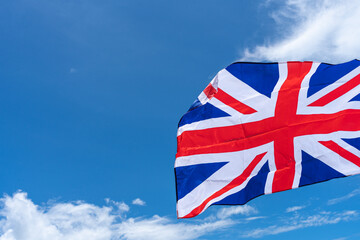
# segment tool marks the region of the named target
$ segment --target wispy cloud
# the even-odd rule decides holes
[[[263,219],[267,217],[264,216],[254,216],[256,217],[251,217],[245,218],[245,220],[250,221],[258,220],[259,219]]]
[[[85,240],[90,239],[94,240],[127,239],[131,240],[152,239],[163,239],[186,240],[202,238],[214,232],[223,231],[234,225],[247,224],[251,221],[266,218],[265,216],[251,216],[251,214],[257,214],[258,210],[248,205],[221,208],[216,214],[199,221],[177,221],[157,215],[150,217],[127,217],[131,214],[130,207],[125,203],[106,199],[106,205],[98,206],[81,201],[66,203],[59,203],[53,202],[40,206],[33,203],[24,192],[18,192],[11,196],[0,197],[0,240]],[[275,235],[303,228],[334,224],[344,221],[348,221],[356,219],[358,215],[358,211],[328,212],[321,212],[317,214],[308,216],[302,216],[293,211],[292,215],[284,220],[283,215],[272,216],[272,225],[266,225],[245,233],[241,232],[243,238],[258,238],[268,235]],[[235,215],[247,216],[236,221]],[[265,224],[269,221],[259,221],[259,224]]]
[[[345,61],[356,58],[360,55],[360,41],[358,41],[360,34],[360,17],[360,6],[358,0],[349,0],[345,1],[331,0],[321,0],[317,1],[307,0],[284,0],[283,6],[271,15],[279,27],[276,34],[277,38],[272,40],[271,43],[257,46],[253,49],[246,49],[242,54],[242,60],[251,61],[261,61],[265,60],[272,61],[301,60],[310,60],[330,62],[338,62]]]
[[[133,200],[132,203],[132,204],[141,206],[145,206],[146,204],[147,203],[139,198],[137,198]]]
[[[359,231],[358,233],[352,234],[347,236],[341,237],[339,237],[332,240],[355,240],[359,239],[360,235]]]
[[[302,217],[297,215],[290,219],[287,219],[287,222],[282,224],[273,225],[263,228],[258,228],[251,231],[243,235],[243,237],[254,238],[259,238],[268,235],[276,235],[282,233],[304,228],[311,227],[319,226],[338,223],[342,221],[348,221],[353,219],[358,215],[358,211],[345,211],[340,213],[334,212],[322,212],[318,214],[306,217]]]
[[[220,219],[225,219],[230,217],[231,216],[240,214],[243,215],[247,215],[254,214],[258,212],[255,208],[248,205],[243,205],[245,206],[237,206],[225,207],[221,209],[217,212],[217,217]]]
[[[292,206],[294,207],[290,207],[286,209],[287,214],[288,213],[298,211],[305,208],[305,206]]]
[[[108,206],[98,206],[84,202],[64,203],[55,203],[42,207],[35,204],[28,198],[26,193],[22,192],[18,192],[12,196],[6,196],[0,199],[0,240],[86,240],[90,239],[95,240],[126,239],[171,239],[180,240],[195,239],[200,237],[213,231],[223,229],[235,223],[228,219],[203,221],[202,223],[195,223],[175,222],[165,217],[155,216],[148,218],[127,218],[122,215],[123,211],[129,211],[125,206],[123,202],[117,202],[107,199]]]
[[[168,219],[163,217],[155,216],[148,219],[135,219],[131,218],[126,221],[121,223],[118,230],[125,239],[135,240],[142,239],[162,239],[166,240],[171,239],[177,239],[181,240],[192,239],[196,239],[207,233],[224,228],[234,223],[229,220],[222,220],[211,222],[204,222],[197,225],[193,224],[173,223]]]
[[[116,206],[117,209],[120,213],[127,212],[131,209],[130,208],[127,204],[123,202],[119,202],[112,200],[108,198],[106,198],[105,201],[108,205],[112,205]]]
[[[353,191],[346,195],[341,197],[332,199],[328,201],[328,205],[333,205],[344,201],[356,196],[360,194],[360,188],[354,190]]]

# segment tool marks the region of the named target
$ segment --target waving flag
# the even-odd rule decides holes
[[[360,60],[354,60],[346,63],[335,65],[313,62],[255,63],[234,63],[219,72],[179,122],[178,135],[178,147],[175,166],[177,193],[177,213],[179,218],[189,218],[198,215],[211,205],[243,204],[260,195],[278,192],[332,179],[360,173]]]

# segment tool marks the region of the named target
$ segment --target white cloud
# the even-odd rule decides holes
[[[233,224],[232,220],[222,220],[211,222],[205,222],[201,224],[196,225],[192,224],[177,223],[172,223],[167,219],[159,216],[155,216],[149,219],[129,219],[126,221],[121,223],[119,227],[121,234],[125,239],[134,240],[142,239],[146,240],[151,239],[165,239],[163,240],[174,239],[182,240],[191,239],[196,239],[208,232],[224,228]]]
[[[348,221],[354,219],[358,215],[358,211],[345,211],[341,213],[331,212],[322,212],[316,215],[311,216],[307,217],[301,217],[297,215],[295,217],[288,219],[282,224],[274,225],[264,228],[258,228],[251,231],[243,235],[243,237],[247,237],[258,238],[268,235],[276,235],[282,233],[304,228],[311,227],[319,226],[338,223],[342,221]]]
[[[101,240],[110,239],[112,232],[108,227],[114,221],[114,217],[110,213],[111,209],[108,207],[97,207],[93,205],[84,203],[68,204],[70,203],[57,204],[47,209],[41,208],[28,199],[26,193],[16,193],[13,197],[7,196],[1,199],[3,206],[0,213],[4,218],[0,220],[0,240],[45,240],[49,239],[56,240],[66,239],[73,240],[83,240],[88,239]]]
[[[251,50],[246,49],[242,55],[242,61],[260,61],[264,60],[271,61],[304,60],[311,60],[328,62],[333,63],[346,61],[360,57],[360,28],[360,5],[358,0],[347,0],[343,1],[333,0],[321,0],[317,1],[309,0],[284,0],[285,5],[272,14],[272,16],[278,26],[277,37],[272,43],[261,45]]]
[[[132,204],[141,206],[145,206],[146,204],[147,203],[139,198],[137,198],[133,200],[132,203]]]
[[[185,240],[201,238],[214,231],[218,232],[236,224],[246,224],[254,220],[265,218],[264,216],[251,216],[235,221],[229,217],[239,214],[247,216],[258,212],[255,208],[247,205],[222,208],[214,215],[200,221],[193,220],[189,221],[184,220],[176,221],[156,215],[151,217],[127,217],[130,208],[123,202],[118,202],[108,199],[106,206],[98,206],[80,201],[68,203],[50,203],[40,206],[33,203],[24,192],[18,192],[13,195],[0,198],[0,240],[88,240],[115,240],[126,239],[130,240],[153,239],[164,239]],[[296,213],[285,219],[281,216],[273,218],[272,225],[254,229],[242,235],[242,237],[258,238],[267,235],[274,235],[298,229],[338,223],[355,219],[358,215],[358,211],[346,211],[342,212],[321,212],[313,216],[303,217]]]
[[[108,198],[106,198],[105,201],[107,204],[116,206],[116,207],[118,211],[118,212],[122,213],[127,212],[131,209],[130,208],[126,203],[122,202],[120,202],[114,201]]]
[[[42,207],[37,206],[28,198],[26,193],[19,192],[11,196],[6,196],[0,199],[0,240],[90,240],[145,239],[170,239],[179,240],[196,239],[210,232],[222,229],[235,223],[230,220],[220,220],[204,221],[200,224],[180,222],[174,222],[165,217],[155,216],[148,218],[127,218],[122,215],[126,204],[108,200],[108,206],[98,206],[78,201],[74,203],[56,203]]]
[[[332,199],[328,201],[328,205],[333,205],[349,199],[356,196],[360,194],[360,188],[354,190],[350,193],[344,196],[337,198]]]
[[[230,217],[230,216],[239,214],[244,215],[254,214],[258,211],[254,208],[248,205],[243,205],[245,206],[237,206],[225,207],[221,209],[217,212],[217,217],[220,219],[224,219]]]
[[[258,220],[259,219],[263,219],[267,217],[264,216],[257,216],[253,217],[249,217],[244,220],[251,221]]]
[[[294,207],[290,207],[286,209],[287,214],[288,213],[298,211],[305,208],[305,206],[292,206]]]

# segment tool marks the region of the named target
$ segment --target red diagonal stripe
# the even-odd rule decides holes
[[[225,193],[234,188],[241,185],[250,175],[256,166],[262,159],[265,156],[266,152],[256,156],[252,162],[249,165],[241,174],[241,175],[237,177],[228,184],[223,188],[220,190],[216,192],[208,198],[192,211],[190,213],[183,217],[184,218],[190,218],[195,216],[201,213],[209,202]]]
[[[256,110],[241,102],[231,96],[219,88],[218,87],[218,92],[216,93],[214,97],[223,103],[229,106],[234,109],[243,114],[251,114],[256,112]]]
[[[346,93],[352,89],[360,84],[360,75],[357,75],[357,76],[340,86],[322,97],[307,106],[317,106],[319,107],[324,106],[338,98]]]
[[[320,143],[329,149],[338,154],[342,157],[346,159],[359,167],[360,167],[360,158],[352,153],[343,148],[333,141],[329,140],[331,141],[319,141],[319,143]]]
[[[212,85],[211,82],[203,91],[205,95],[206,95],[208,99],[211,99],[217,91]]]

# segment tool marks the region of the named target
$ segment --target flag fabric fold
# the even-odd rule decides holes
[[[360,173],[360,60],[354,60],[349,62],[335,65],[315,62],[249,63],[237,62],[220,71],[203,91],[180,121],[177,136],[178,145],[175,163],[175,172],[177,195],[177,210],[178,218],[188,218],[196,216],[212,205],[229,205],[244,204],[258,196],[296,188],[307,185]]]

